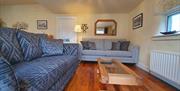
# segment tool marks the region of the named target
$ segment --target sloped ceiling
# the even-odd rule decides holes
[[[32,4],[37,3],[42,5],[48,9],[55,13],[66,14],[74,14],[91,13],[127,13],[131,11],[133,9],[140,3],[144,0],[0,0],[0,5],[12,5],[17,4]]]

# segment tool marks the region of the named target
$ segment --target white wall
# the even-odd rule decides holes
[[[129,14],[131,19],[135,16],[141,13],[145,14],[144,15],[143,27],[142,27],[138,29],[134,30],[131,28],[130,33],[130,40],[134,43],[140,46],[140,54],[139,65],[140,65],[148,69],[149,68],[150,58],[150,54],[151,50],[159,50],[175,52],[180,52],[180,41],[178,40],[173,40],[169,41],[165,40],[161,41],[152,41],[153,38],[152,37],[156,35],[159,35],[160,31],[166,31],[166,19],[165,15],[160,14],[156,14],[155,11],[155,1],[153,0],[144,0],[140,5],[131,12]],[[129,22],[130,27],[132,27],[132,21]]]
[[[77,15],[77,20],[78,18],[77,24],[88,24],[88,29],[86,33],[81,33],[79,37],[79,40],[82,40],[80,39],[87,37],[85,38],[89,37],[88,38],[90,37],[93,38],[91,37],[96,38],[115,38],[119,39],[123,38],[124,39],[129,39],[129,28],[128,24],[129,20],[129,15],[127,14],[93,14],[91,15]],[[117,36],[98,36],[94,34],[94,28],[95,22],[99,19],[114,19],[117,23]]]
[[[20,22],[26,22],[29,26],[28,30],[27,31],[38,33],[47,33],[53,35],[57,34],[56,33],[56,17],[65,16],[73,16],[77,17],[77,24],[88,24],[89,29],[88,29],[86,33],[83,33],[79,34],[79,40],[81,40],[83,36],[84,37],[91,37],[102,38],[102,36],[95,36],[94,33],[94,24],[97,19],[112,19],[116,20],[118,25],[117,28],[117,36],[109,37],[111,36],[103,36],[103,38],[129,38],[128,33],[129,29],[128,24],[129,15],[127,14],[89,14],[91,13],[84,15],[71,15],[55,14],[49,11],[45,8],[43,6],[36,4],[32,4],[34,5],[20,5],[4,6],[0,6],[0,18],[2,18],[2,20],[6,22],[8,27],[12,27],[12,25],[19,21]],[[48,30],[42,31],[44,30],[37,30],[37,24],[36,20],[40,20],[47,19],[48,21]]]
[[[28,30],[28,31],[38,33],[46,33],[54,35],[55,34],[56,26],[56,19],[55,14],[53,14],[45,8],[39,5],[16,5],[12,6],[0,6],[0,18],[2,18],[2,20],[6,23],[8,27],[13,27],[11,26],[17,22],[23,22],[27,23],[29,27]],[[43,19],[48,20],[48,30],[44,31],[45,30],[37,30],[37,20],[45,20]]]

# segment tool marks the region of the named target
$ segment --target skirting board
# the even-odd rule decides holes
[[[160,79],[173,86],[179,90],[176,91],[179,91],[180,89],[180,84],[174,82],[170,80],[169,80],[166,78],[152,71],[150,71],[150,73]]]
[[[144,70],[144,71],[149,72],[149,67],[148,67],[141,63],[137,63],[139,64],[136,64],[136,66]]]

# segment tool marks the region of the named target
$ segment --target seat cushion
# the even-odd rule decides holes
[[[82,50],[82,55],[86,55],[97,56],[105,56],[105,54],[106,56],[105,51],[101,50]]]
[[[39,58],[35,60],[28,62],[21,63],[15,66],[14,67],[19,82],[26,83],[27,87],[28,88],[32,88],[37,90],[38,91],[48,91],[49,88],[58,81],[59,78],[62,77],[73,64],[75,62],[77,62],[77,57],[75,56],[50,56],[52,57],[47,57]]]
[[[30,33],[23,31],[18,31],[17,35],[18,41],[21,47],[23,52],[25,62],[26,61],[30,61],[36,58],[38,58],[42,56],[42,52],[41,48],[39,44],[39,38],[43,36],[43,35]]]
[[[109,51],[105,50],[107,51],[99,50],[83,50],[82,53],[84,55],[97,56],[104,56],[117,57],[131,57],[132,55],[132,53],[128,51],[117,51],[107,50]]]
[[[129,51],[107,51],[105,52],[106,56],[113,57],[132,57],[132,53]]]
[[[11,65],[13,65],[19,63],[23,61],[23,52],[22,54],[20,46],[16,37],[16,33],[17,31],[13,29],[9,28],[0,28],[0,50],[2,54],[8,61]]]
[[[62,55],[63,53],[63,40],[61,39],[51,39],[41,38],[40,41],[40,45],[43,52],[43,56],[49,56],[58,55]]]
[[[8,61],[1,56],[0,57],[0,91],[19,91],[18,88],[19,90],[18,85],[18,83],[16,79],[15,75],[11,67],[11,66]]]

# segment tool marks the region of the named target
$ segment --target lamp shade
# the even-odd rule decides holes
[[[81,32],[81,25],[76,25],[75,28],[75,32]]]

